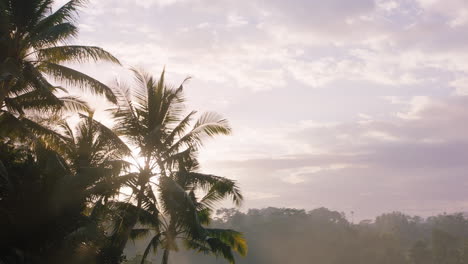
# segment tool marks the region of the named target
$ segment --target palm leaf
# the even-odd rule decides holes
[[[141,264],[144,264],[145,261],[150,252],[151,248],[153,250],[153,254],[156,254],[157,252],[158,246],[161,242],[161,238],[162,234],[160,233],[158,233],[152,238],[145,249],[145,250],[142,257]]]
[[[100,60],[108,61],[113,63],[120,64],[119,60],[112,55],[108,52],[103,49],[98,47],[88,46],[74,46],[69,45],[65,46],[56,46],[42,49],[38,51],[38,56],[39,60],[45,61],[53,63],[72,62],[77,62],[82,63],[91,60],[97,61]]]
[[[73,112],[89,112],[90,110],[89,106],[86,101],[81,100],[77,97],[73,96],[67,96],[63,97],[58,98],[61,102],[63,106],[62,110]]]
[[[138,228],[136,229],[132,229],[130,235],[130,239],[134,240],[133,241],[144,238],[145,237],[149,234],[151,230],[147,228]]]
[[[102,139],[107,144],[113,149],[123,156],[126,156],[131,154],[131,150],[130,149],[125,142],[122,141],[119,136],[115,134],[114,131],[109,128],[103,124],[91,117],[80,114],[81,119],[82,118],[90,118],[90,120],[93,126],[95,126],[98,131],[99,131],[99,135]]]
[[[117,102],[114,94],[110,88],[104,84],[93,78],[85,74],[75,70],[58,64],[46,62],[40,62],[40,69],[47,73],[52,77],[59,81],[67,83],[67,84],[77,86],[81,88],[84,88],[93,93],[96,94],[104,95],[110,102],[115,103]]]
[[[248,250],[247,245],[247,243],[245,239],[241,233],[237,231],[228,229],[212,229],[208,228],[204,230],[206,230],[208,237],[212,238],[216,238],[218,239],[227,245],[236,252],[240,254],[241,256],[245,256],[246,255]]]
[[[194,126],[192,130],[182,137],[175,143],[170,147],[166,154],[169,155],[185,146],[186,147],[192,148],[195,150],[202,145],[204,137],[213,137],[217,135],[228,135],[231,133],[231,129],[227,120],[223,118],[219,115],[215,113],[210,112],[208,113],[204,113],[198,120]]]
[[[242,202],[243,198],[240,189],[237,185],[236,182],[227,178],[213,175],[193,172],[189,172],[187,177],[191,180],[191,183],[202,188],[206,190],[207,192],[206,196],[201,199],[201,202],[205,202],[218,201],[229,196],[236,205],[236,206],[240,206]]]
[[[31,35],[29,40],[32,46],[36,48],[45,47],[43,46],[52,45],[62,42],[72,37],[76,37],[78,34],[78,28],[70,22],[63,23],[57,24],[44,29],[36,35]]]

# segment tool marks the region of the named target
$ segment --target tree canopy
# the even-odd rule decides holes
[[[229,198],[238,206],[243,198],[237,183],[224,177],[201,173],[197,157],[205,139],[219,135],[230,135],[231,129],[226,119],[215,113],[198,113],[184,109],[183,86],[173,87],[166,83],[164,70],[158,79],[142,70],[131,69],[135,77],[135,85],[130,88],[121,84],[111,87],[86,74],[69,67],[66,63],[83,63],[91,61],[106,61],[120,65],[119,60],[102,48],[92,46],[70,45],[69,41],[77,36],[76,14],[86,1],[70,0],[57,10],[52,9],[53,0],[0,0],[0,263],[120,263],[125,260],[124,250],[128,240],[151,234],[152,239],[139,262],[143,263],[152,250],[154,255],[160,247],[162,264],[168,263],[170,252],[178,250],[177,241],[182,240],[186,248],[222,257],[234,264],[233,251],[245,256],[247,246],[242,234],[234,230],[208,228],[215,203]],[[104,102],[111,105],[113,127],[108,127],[98,121],[86,101],[76,96],[68,96],[69,89],[76,89],[105,97]],[[68,115],[74,115],[79,121],[69,123]]]

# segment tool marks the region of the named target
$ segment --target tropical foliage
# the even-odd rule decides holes
[[[159,246],[164,249],[162,263],[167,263],[170,250],[177,250],[176,239],[180,234],[196,249],[201,249],[205,252],[209,251],[233,261],[231,249],[244,253],[245,246],[239,248],[235,243],[226,242],[213,236],[202,225],[207,223],[211,204],[225,198],[231,198],[238,206],[243,198],[234,182],[225,178],[195,173],[198,166],[196,155],[205,138],[230,133],[231,129],[226,120],[214,113],[201,114],[196,121],[192,122],[196,114],[195,110],[185,114],[184,108],[183,85],[173,88],[165,83],[165,71],[158,80],[144,71],[133,69],[136,85],[133,90],[120,82],[114,89],[119,101],[113,112],[116,122],[115,131],[137,148],[139,159],[135,159],[137,176],[130,186],[135,194],[135,214],[127,215],[118,223],[119,229],[113,233],[115,250],[122,252],[129,237],[136,232],[145,233],[145,228],[136,228],[140,215],[153,215],[154,221],[150,222],[154,237],[143,257],[143,261],[148,254],[150,246],[155,251]],[[197,189],[206,190],[206,194],[199,202],[195,196]],[[231,233],[231,239],[245,244],[239,234]]]
[[[161,258],[161,263],[168,263],[170,252],[178,250],[181,245],[199,252],[223,257],[232,263],[235,259],[233,251],[245,256],[247,245],[241,233],[228,229],[208,228],[215,204],[224,199],[230,199],[239,206],[243,198],[237,184],[228,178],[200,173],[197,157],[205,139],[219,135],[229,135],[231,131],[228,121],[215,113],[205,113],[198,115],[196,111],[187,111],[184,106],[183,85],[172,87],[165,82],[165,71],[158,80],[142,70],[132,69],[136,84],[130,88],[122,83],[110,87],[87,75],[69,67],[69,63],[79,63],[102,60],[120,64],[116,58],[99,47],[67,45],[79,33],[75,24],[76,12],[85,2],[80,0],[71,0],[56,10],[52,9],[53,0],[0,0],[0,263],[121,263],[125,259],[124,250],[129,240],[150,235],[151,239],[141,260],[142,264],[151,253]],[[87,103],[78,97],[68,95],[69,90],[74,88],[104,96],[112,114],[113,129],[98,121]]]
[[[56,134],[40,125],[34,117],[36,113],[87,110],[88,106],[84,101],[75,96],[68,95],[68,90],[51,82],[52,81],[106,96],[109,101],[116,102],[115,97],[110,88],[97,80],[64,64],[71,63],[103,60],[119,64],[118,60],[109,53],[98,47],[74,45],[66,45],[70,40],[77,36],[78,30],[74,22],[77,9],[82,6],[84,1],[80,0],[72,0],[56,10],[52,11],[52,0],[0,0],[0,127],[5,128],[0,133],[4,136],[23,138],[28,138],[34,140],[38,137],[44,137],[50,140],[58,140]]]

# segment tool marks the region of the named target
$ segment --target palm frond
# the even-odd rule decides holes
[[[205,134],[211,137],[218,135],[229,135],[232,131],[228,121],[222,117],[218,114],[213,112],[209,112],[202,114],[196,123],[192,132],[196,134],[201,133]]]
[[[106,144],[109,147],[123,156],[127,156],[131,154],[131,151],[127,144],[112,130],[103,124],[91,117],[80,114],[81,119],[82,118],[90,118],[92,125],[96,128],[99,133],[99,135]]]
[[[241,256],[245,256],[247,253],[247,244],[245,239],[242,234],[236,231],[227,229],[205,229],[206,235],[205,239],[186,239],[184,242],[187,248],[190,249],[196,250],[201,253],[208,254],[213,254],[216,256],[220,256],[227,260],[231,263],[235,263],[235,259],[232,251],[239,253]]]
[[[128,138],[136,145],[141,147],[141,145],[144,140],[146,134],[146,130],[145,125],[141,124],[140,119],[132,101],[131,90],[126,84],[121,82],[117,82],[112,88],[117,100],[117,106],[111,109],[115,123],[116,123],[114,129],[117,134],[126,136]]]
[[[139,228],[135,229],[132,229],[130,235],[130,239],[132,239],[134,241],[144,238],[150,233],[151,229],[145,228]]]
[[[24,114],[26,110],[33,111],[37,113],[51,113],[59,111],[63,106],[63,102],[57,97],[53,94],[48,92],[44,94],[44,92],[40,90],[32,90],[32,91],[13,97],[5,98],[5,105],[9,111],[13,113]]]
[[[45,17],[37,23],[37,25],[32,33],[33,35],[38,33],[42,30],[61,23],[68,22],[74,22],[75,16],[78,8],[83,6],[86,0],[72,0],[69,1],[59,8],[53,13]],[[51,1],[49,1],[49,4],[44,5],[42,9],[44,12],[51,8]]]
[[[113,55],[101,48],[92,46],[82,46],[69,45],[65,46],[56,46],[48,48],[40,49],[38,52],[38,60],[54,63],[73,62],[77,62],[82,63],[91,60],[97,61],[100,60],[108,61],[113,63],[120,64],[119,60],[113,56]]]
[[[73,96],[63,96],[65,97],[60,97],[59,99],[63,106],[63,110],[65,111],[76,112],[89,112],[90,108],[86,101],[81,100],[77,97]]]
[[[193,172],[188,172],[187,175],[193,185],[198,186],[204,189],[208,193],[201,200],[201,202],[216,202],[227,197],[231,198],[233,203],[237,206],[241,205],[243,198],[240,189],[237,185],[236,182],[227,178],[213,175]]]
[[[42,6],[38,8],[34,17],[41,19],[35,22],[29,29],[27,37],[28,43],[35,48],[43,47],[47,45],[54,45],[60,42],[76,36],[78,31],[74,25],[76,14],[79,7],[83,6],[86,1],[84,0],[72,0],[66,3],[52,14],[47,13],[52,8],[52,1],[43,1]]]
[[[0,116],[0,125],[2,128],[0,137],[2,136],[6,136],[14,138],[27,139],[31,140],[37,144],[39,139],[43,145],[44,144],[47,146],[58,146],[63,145],[66,139],[61,135],[55,131],[31,119],[24,117],[18,118],[11,114],[4,112]]]
[[[194,202],[181,186],[179,184],[169,177],[161,177],[159,187],[161,206],[165,213],[172,216],[179,216],[173,221],[178,221],[178,225],[182,226],[186,231],[189,236],[194,237],[198,237],[202,236],[203,231],[200,223]]]
[[[190,132],[189,132],[182,137],[175,143],[171,146],[167,152],[168,155],[184,147],[192,148],[195,150],[199,148],[203,143],[203,139],[206,137],[213,137],[217,135],[229,135],[231,131],[228,121],[215,113],[209,112],[203,114],[198,120]]]
[[[51,77],[56,79],[57,81],[64,82],[70,85],[73,85],[91,92],[95,94],[104,95],[110,102],[115,103],[117,102],[114,94],[110,88],[104,84],[97,80],[85,74],[78,71],[58,64],[46,62],[41,62],[39,67],[43,71],[50,75]]]
[[[45,46],[52,45],[62,42],[70,38],[76,37],[78,34],[78,29],[73,23],[65,22],[48,27],[43,29],[35,35],[31,35],[29,40],[32,46],[36,48],[40,48]]]
[[[230,247],[236,252],[240,254],[241,256],[245,256],[246,255],[248,250],[247,243],[242,233],[234,230],[228,229],[214,229],[206,228],[205,231],[207,232],[207,236],[211,238],[215,238],[218,239]]]
[[[158,247],[161,242],[161,238],[162,234],[161,233],[157,233],[150,241],[145,249],[145,250],[142,257],[141,264],[144,264],[145,261],[150,252],[151,249],[154,255],[155,253],[156,255]]]
[[[188,128],[189,127],[194,115],[198,112],[192,111],[184,117],[172,130],[165,140],[165,144],[168,145],[172,145],[175,138],[180,138],[183,134]]]

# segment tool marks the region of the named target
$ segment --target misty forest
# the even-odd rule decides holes
[[[185,90],[190,78],[174,85],[166,78],[166,70],[151,72],[140,67],[130,67],[132,81],[117,80],[106,84],[72,66],[99,62],[123,68],[123,63],[108,51],[96,46],[72,45],[78,37],[79,12],[86,9],[86,0],[72,0],[58,6],[51,0],[0,0],[0,264],[45,263],[100,263],[104,264],[131,263],[250,263],[390,264],[468,264],[468,221],[463,214],[443,214],[425,218],[394,212],[383,214],[372,220],[354,221],[351,215],[323,208],[309,210],[270,207],[263,209],[242,208],[244,198],[239,182],[216,172],[202,170],[199,155],[208,141],[230,135],[234,129],[225,117],[215,112],[201,112],[187,106]],[[105,113],[95,113],[89,99],[108,106]]]

